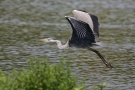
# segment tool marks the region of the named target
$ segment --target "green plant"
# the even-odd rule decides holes
[[[50,64],[48,59],[35,58],[35,57],[28,60],[28,65],[27,69],[22,69],[18,71],[14,69],[12,73],[9,73],[5,76],[0,70],[0,90],[83,90],[84,86],[83,84],[79,86],[76,85],[78,78],[74,77],[71,73],[70,69],[70,65],[67,61],[65,62],[61,60],[59,63],[55,64]]]
[[[106,87],[110,85],[105,82],[103,83],[101,83],[96,86],[94,86],[93,85],[92,90],[104,90],[102,89]]]
[[[28,60],[28,62],[27,69],[23,69],[16,71],[18,70],[13,70],[12,73],[7,73],[9,74],[4,75],[2,71],[0,69],[0,90],[84,90],[84,81],[81,85],[77,86],[77,84],[78,78],[72,75],[70,70],[70,65],[68,61],[69,60],[63,60],[66,58],[60,58],[62,59],[58,62],[60,63],[50,64],[48,59],[39,58],[35,57],[34,57]],[[104,90],[102,89],[108,86],[108,84],[106,83],[102,83],[95,86],[93,86],[91,90]]]

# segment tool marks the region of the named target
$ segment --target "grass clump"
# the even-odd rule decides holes
[[[84,85],[77,86],[76,84],[78,80],[77,78],[72,75],[71,76],[70,66],[68,62],[65,62],[61,60],[59,63],[55,64],[50,64],[49,61],[50,60],[38,58],[30,58],[32,59],[28,60],[28,65],[27,69],[22,69],[18,71],[17,70],[13,70],[13,72],[6,75],[5,76],[1,70],[0,73],[0,90],[82,90],[84,87]]]
[[[105,83],[101,83],[97,85],[92,87],[92,90],[102,90],[106,87],[110,85],[108,83],[104,82]]]

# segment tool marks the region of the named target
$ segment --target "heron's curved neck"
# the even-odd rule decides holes
[[[59,49],[67,49],[69,45],[68,46],[68,42],[64,45],[62,45],[61,41],[57,40],[54,40],[54,42],[56,42]]]

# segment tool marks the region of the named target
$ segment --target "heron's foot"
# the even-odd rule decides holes
[[[113,67],[110,63],[106,63],[106,65],[107,67],[112,69]]]

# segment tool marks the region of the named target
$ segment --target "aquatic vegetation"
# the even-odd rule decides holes
[[[93,85],[92,90],[104,90],[102,89],[106,87],[109,86],[109,84],[105,82],[103,83],[101,83],[96,86],[94,86]]]
[[[57,63],[51,64],[49,63],[49,59],[46,59],[34,57],[30,59],[29,58],[27,67],[19,70],[12,70],[12,72],[10,73],[4,74],[1,69],[0,72],[0,90],[84,90],[84,81],[80,82],[80,84],[77,84],[77,83],[79,79],[78,77],[71,74],[70,64],[68,60],[62,60],[62,57],[61,60]],[[105,83],[101,84],[97,84],[99,85],[92,87],[92,90],[104,90],[102,89],[108,85]]]
[[[0,71],[0,90],[82,90],[84,87],[84,85],[77,86],[77,84],[78,78],[75,77],[71,74],[70,67],[69,63],[65,61],[65,62],[61,60],[59,63],[55,64],[50,64],[48,59],[34,58],[30,58],[32,59],[28,60],[28,64],[27,69],[22,69],[18,71],[17,70],[13,70],[12,73],[8,73],[7,75],[4,75],[2,71]]]

